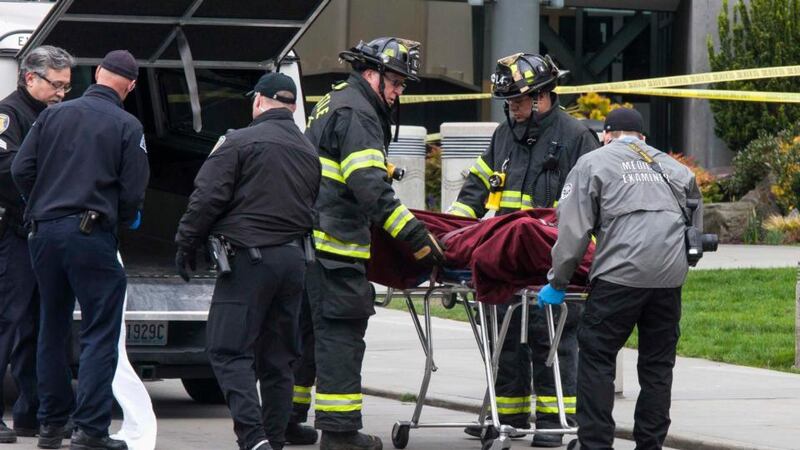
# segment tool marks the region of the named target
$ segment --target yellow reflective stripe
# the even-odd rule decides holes
[[[530,397],[525,396],[523,397],[507,397],[497,396],[497,410],[499,414],[506,414],[504,415],[514,414],[531,413]]]
[[[522,205],[521,199],[522,193],[518,191],[511,191],[503,190],[502,193],[500,205],[501,208],[521,209]]]
[[[370,167],[374,167],[386,170],[384,153],[380,150],[374,149],[366,149],[360,151],[354,152],[347,156],[341,163],[341,170],[343,178],[346,180],[352,172],[356,170]]]
[[[319,157],[322,168],[322,176],[332,179],[338,182],[345,183],[345,181],[341,174],[340,165],[335,161],[327,158]]]
[[[383,227],[392,237],[396,237],[410,220],[414,218],[413,214],[402,204],[397,206],[384,223]]]
[[[344,81],[333,86],[333,89],[336,90],[341,90],[347,87],[348,83],[345,81]]]
[[[533,207],[532,199],[530,195],[528,194],[523,194],[522,197],[522,209],[532,209]]]
[[[321,251],[353,258],[365,259],[369,259],[370,255],[370,246],[353,243],[349,243],[339,240],[320,230],[314,230],[313,234],[315,241],[315,248]]]
[[[491,176],[492,172],[491,168],[487,165],[480,155],[477,159],[475,164],[470,168],[470,172],[476,175],[483,183],[489,190],[489,177]]]
[[[557,397],[547,396],[539,396],[536,400],[536,412],[554,414],[558,414],[559,412]],[[564,397],[564,410],[566,414],[576,414],[576,397]]]
[[[448,210],[448,213],[455,215],[466,217],[477,218],[477,214],[475,213],[474,209],[467,205],[463,203],[459,202],[454,202]]]
[[[327,412],[337,412],[360,411],[362,408],[363,394],[325,394],[317,393],[315,405],[315,410]]]
[[[293,396],[292,401],[296,404],[310,404],[312,398],[311,394],[312,386],[302,386],[294,385],[293,390]]]

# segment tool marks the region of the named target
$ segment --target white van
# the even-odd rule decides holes
[[[141,229],[135,232],[121,231],[120,246],[128,277],[127,348],[129,359],[143,379],[180,378],[193,399],[203,402],[222,402],[222,397],[205,355],[205,326],[214,280],[213,272],[201,273],[187,285],[175,275],[173,238],[193,187],[194,177],[219,136],[232,128],[244,128],[251,120],[250,99],[243,96],[264,72],[277,70],[291,76],[297,84],[299,98],[303,98],[299,62],[291,49],[330,0],[177,0],[162,2],[95,0],[64,0],[54,3],[0,1],[0,99],[16,88],[17,60],[34,47],[47,44],[62,47],[76,57],[78,65],[73,71],[73,89],[68,98],[79,97],[92,81],[93,69],[110,49],[127,49],[136,56],[141,67],[137,87],[125,102],[125,108],[140,119],[145,128],[151,172]],[[303,130],[306,115],[300,101],[294,119]],[[80,311],[75,312],[74,332],[79,329]],[[78,354],[77,341],[73,340],[74,355]]]

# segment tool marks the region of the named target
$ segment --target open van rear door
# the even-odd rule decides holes
[[[18,56],[20,58],[33,48],[46,44],[61,47],[70,52],[80,65],[98,65],[108,51],[115,49],[128,49],[143,68],[184,68],[193,114],[193,127],[197,132],[201,129],[200,111],[194,68],[258,69],[274,71],[330,0],[177,0],[155,1],[101,0],[61,0],[53,8],[31,37]]]

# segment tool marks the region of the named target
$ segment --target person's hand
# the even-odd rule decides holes
[[[186,282],[190,282],[190,277],[187,268],[196,271],[196,249],[184,247],[179,247],[175,259],[175,263],[177,272],[182,279]]]
[[[422,226],[412,239],[411,242],[413,253],[415,260],[426,267],[432,267],[442,265],[445,261],[445,257],[444,253],[445,247],[440,241]]]
[[[128,228],[131,230],[138,230],[141,224],[142,217],[141,210],[137,210],[136,217],[136,218],[133,223],[130,224]]]
[[[566,291],[553,288],[550,284],[547,284],[539,291],[537,301],[537,307],[542,308],[546,305],[559,305],[563,303],[565,297]]]

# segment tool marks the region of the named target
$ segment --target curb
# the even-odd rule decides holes
[[[680,450],[783,450],[775,447],[758,446],[720,439],[696,436],[688,436],[670,432],[664,442],[665,446]],[[428,396],[423,405],[477,414],[481,406],[474,403],[454,401]],[[362,386],[362,394],[407,402],[409,393],[403,393],[385,389]],[[616,425],[615,435],[618,439],[633,440],[633,427],[629,425]],[[411,394],[416,398],[417,394]]]

